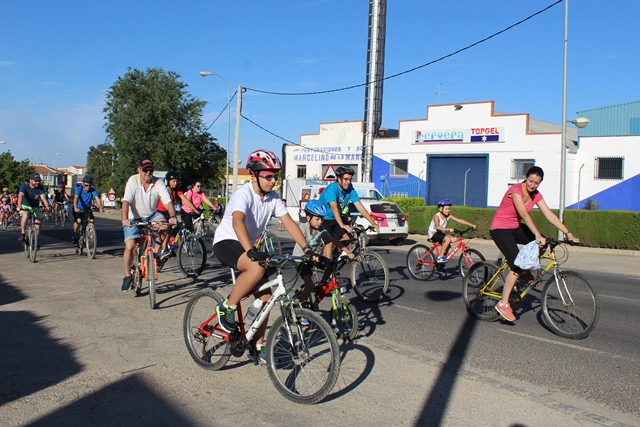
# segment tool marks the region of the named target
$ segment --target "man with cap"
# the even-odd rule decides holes
[[[140,237],[140,227],[131,225],[131,223],[141,221],[146,222],[163,221],[167,218],[155,209],[160,199],[169,213],[169,224],[176,224],[176,213],[169,193],[163,180],[153,176],[155,168],[153,161],[148,157],[144,157],[138,167],[138,174],[132,175],[127,181],[122,202],[122,224],[124,231],[125,248],[124,253],[124,277],[121,288],[123,292],[129,291],[132,283],[131,270],[133,258],[133,251],[136,239]]]
[[[21,234],[18,241],[24,242],[25,236],[25,231],[27,219],[27,212],[32,211],[34,215],[37,234],[40,230],[40,225],[41,211],[39,207],[40,200],[47,210],[49,206],[45,190],[40,185],[41,179],[40,174],[34,173],[29,176],[29,181],[22,184],[19,189],[17,205],[17,210],[22,211],[21,220]]]

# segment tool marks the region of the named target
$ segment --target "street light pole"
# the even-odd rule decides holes
[[[216,76],[223,80],[227,86],[227,113],[228,111],[227,136],[226,161],[225,168],[225,203],[228,203],[229,195],[229,160],[230,138],[230,122],[231,118],[230,107],[230,85],[228,81],[222,76],[218,74],[206,71],[201,71],[199,74],[203,77],[207,77],[211,75]]]
[[[238,84],[237,100],[237,104],[236,119],[235,128],[234,151],[233,178],[233,185],[234,193],[237,189],[238,181],[238,163],[239,165],[238,156],[239,142],[240,126],[240,122],[242,106],[242,86]]]
[[[561,145],[560,150],[561,154],[560,177],[559,202],[558,218],[563,221],[565,201],[566,179],[566,166],[567,150],[566,145],[567,101],[567,78],[568,56],[568,24],[569,0],[565,0],[564,33],[564,47],[563,70],[563,82],[562,105],[562,125]],[[558,236],[561,237],[560,230]]]

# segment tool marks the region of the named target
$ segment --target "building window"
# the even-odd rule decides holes
[[[512,159],[511,176],[511,180],[521,181],[526,177],[526,173],[531,167],[535,165],[535,159]]]
[[[391,176],[398,177],[408,177],[408,159],[395,159],[391,161]]]
[[[602,179],[623,180],[623,157],[599,157],[595,159],[595,179]]]
[[[306,165],[297,165],[297,171],[296,175],[297,179],[302,179],[306,178]]]

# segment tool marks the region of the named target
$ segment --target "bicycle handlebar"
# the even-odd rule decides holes
[[[463,230],[458,229],[454,229],[454,233],[457,234],[458,234],[461,236],[469,232],[470,231],[476,230],[477,229],[473,227],[469,227]]]

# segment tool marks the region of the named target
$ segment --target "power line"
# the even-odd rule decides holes
[[[233,95],[229,100],[227,104],[223,109],[207,128],[203,131],[205,132],[208,131],[213,124],[215,124],[220,117],[226,110],[228,108],[230,108],[231,101],[234,99],[237,93],[237,89],[236,91]]]
[[[375,82],[383,81],[398,77],[437,63],[485,42],[501,34],[518,26],[540,14],[550,9],[563,1],[564,0],[557,0],[556,2],[509,26],[485,38],[464,47],[456,51],[429,62],[401,72],[376,80]],[[261,93],[273,95],[293,96],[314,95],[324,94],[344,91],[366,86],[370,83],[363,83],[355,85],[340,88],[321,91],[295,93],[289,92],[281,92],[269,91],[251,88],[245,88],[248,90]]]

